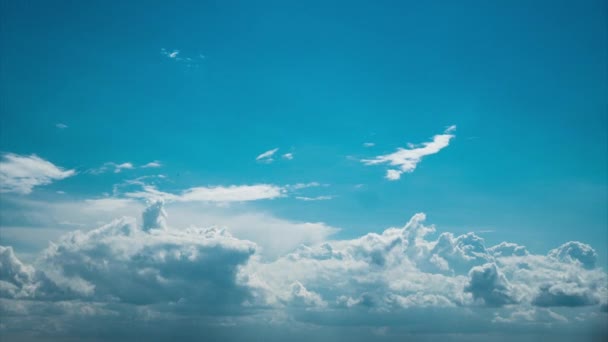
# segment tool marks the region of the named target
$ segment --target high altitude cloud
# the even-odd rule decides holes
[[[200,54],[196,57],[188,56],[183,54],[181,50],[173,49],[174,50],[169,50],[162,48],[160,52],[164,56],[171,60],[184,64],[188,67],[198,67],[200,62],[205,59],[204,55]]]
[[[24,194],[31,194],[33,187],[50,184],[54,181],[63,179],[77,174],[75,170],[66,170],[54,164],[35,155],[27,156],[7,153],[2,156],[0,163],[0,192],[10,192]]]
[[[279,149],[280,148],[275,148],[264,152],[256,157],[256,161],[262,162],[265,163],[270,163],[274,161],[273,156]]]
[[[92,173],[93,174],[100,174],[108,172],[119,173],[123,171],[124,170],[130,170],[135,168],[135,166],[130,162],[119,163],[109,162],[105,162],[101,167],[89,170],[88,172]]]
[[[36,327],[38,336],[67,336],[94,331],[111,331],[121,333],[121,323],[131,327],[130,334],[141,336],[151,333],[149,327],[160,326],[189,332],[199,337],[220,334],[223,340],[240,340],[239,331],[253,325],[286,332],[296,329],[309,333],[318,329],[335,329],[335,333],[349,332],[348,326],[366,327],[361,333],[368,339],[378,331],[392,332],[461,334],[490,329],[496,332],[522,330],[543,334],[580,331],[606,320],[603,310],[608,298],[606,272],[572,257],[562,258],[552,251],[547,255],[530,254],[514,244],[502,244],[486,249],[483,239],[471,233],[458,236],[448,233],[431,238],[436,228],[424,224],[425,214],[417,214],[402,228],[390,228],[379,234],[370,233],[356,239],[325,241],[309,246],[304,245],[271,259],[260,258],[257,243],[236,238],[221,228],[203,228],[175,229],[169,224],[162,203],[156,203],[144,211],[142,225],[128,217],[90,231],[69,233],[48,247],[32,266],[21,262],[10,247],[0,247],[0,313],[3,318],[0,334],[17,333],[27,326]],[[572,246],[591,252],[591,246],[571,242],[558,247],[557,251],[573,250]],[[206,328],[198,331],[189,321]],[[403,336],[395,335],[390,340],[402,340]]]
[[[162,166],[162,164],[158,161],[152,161],[154,162],[150,162],[141,166],[141,168],[158,168]]]
[[[159,191],[154,186],[148,185],[144,185],[142,191],[130,192],[125,193],[126,197],[153,200],[161,200],[173,202],[242,202],[276,198],[284,195],[285,189],[278,186],[267,184],[257,184],[255,185],[249,185],[235,186],[195,187],[184,190],[179,194],[175,194]]]
[[[417,165],[425,156],[438,153],[441,150],[449,145],[450,140],[455,136],[451,133],[455,131],[456,127],[454,125],[447,128],[443,134],[435,135],[432,141],[423,143],[420,146],[412,145],[407,148],[398,148],[397,151],[390,154],[382,155],[376,157],[372,159],[364,159],[360,161],[366,165],[387,164],[398,167],[398,169],[388,169],[385,177],[389,180],[396,180],[400,179],[402,173],[406,173],[413,172],[416,168]]]

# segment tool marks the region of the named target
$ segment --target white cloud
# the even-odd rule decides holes
[[[292,160],[294,158],[293,153],[286,153],[282,155],[283,158],[287,160]]]
[[[144,185],[142,191],[124,193],[126,197],[152,200],[156,200],[160,199],[171,202],[242,202],[269,199],[277,198],[283,196],[285,192],[284,188],[268,184],[254,184],[256,185],[201,187],[195,187],[184,190],[179,194],[175,194],[159,191],[154,186]]]
[[[178,59],[178,56],[180,52],[179,50],[172,50],[170,51],[163,48],[161,50],[161,54],[171,59]]]
[[[154,162],[150,162],[140,167],[143,168],[157,168],[162,167],[162,164],[158,161],[152,161]]]
[[[299,246],[290,241],[290,248],[280,248],[284,238],[295,234],[295,226],[283,220],[265,221],[251,215],[240,216],[239,228],[177,228],[167,216],[161,204],[157,202],[146,210],[141,225],[133,219],[124,218],[88,232],[72,232],[50,245],[31,266],[21,262],[10,248],[0,248],[0,307],[4,328],[14,331],[34,326],[32,316],[41,321],[42,312],[50,312],[55,319],[46,333],[54,333],[61,325],[60,336],[76,335],[79,330],[68,324],[78,316],[87,318],[75,325],[88,328],[94,322],[94,330],[115,328],[117,319],[130,328],[128,333],[140,332],[136,325],[145,317],[146,327],[160,326],[165,330],[170,322],[194,322],[208,334],[222,329],[222,340],[243,340],[232,333],[248,326],[265,326],[288,333],[315,331],[319,329],[337,329],[332,336],[342,336],[352,326],[383,330],[388,337],[395,331],[424,333],[467,334],[472,331],[511,332],[530,332],[537,336],[564,332],[579,334],[605,321],[605,313],[601,312],[608,298],[608,278],[605,271],[578,260],[582,251],[583,261],[595,252],[588,245],[568,243],[545,255],[528,253],[520,244],[504,243],[486,249],[483,239],[472,233],[457,236],[445,232],[434,238],[436,227],[425,225],[425,214],[416,214],[404,226],[345,240],[329,240],[330,235],[320,236]],[[174,203],[168,210],[179,222],[204,219],[210,215],[198,206],[187,209],[183,203]],[[274,237],[280,252],[272,257],[264,257],[260,254]],[[256,241],[243,240],[248,232]],[[404,335],[395,335],[395,340],[402,340]],[[226,215],[227,221],[239,215]],[[80,315],[67,315],[75,310]],[[361,340],[374,339],[365,335]]]
[[[296,196],[295,198],[299,200],[308,201],[313,201],[328,200],[333,199],[333,196],[324,195],[324,196],[309,197],[303,196]]]
[[[269,150],[261,154],[256,157],[256,161],[262,162],[265,163],[271,163],[273,160],[273,155],[279,150],[278,148],[274,148],[274,149]]]
[[[54,181],[64,179],[72,176],[76,174],[76,170],[65,170],[35,155],[25,156],[9,153],[2,155],[0,163],[0,192],[10,192],[22,194],[27,194],[31,193],[34,187],[49,184]]]
[[[371,147],[375,146],[375,143],[371,142],[367,142],[363,143],[363,146],[366,147]]]
[[[190,68],[198,68],[201,61],[202,61],[206,58],[203,54],[199,54],[197,57],[193,57],[185,55],[181,51],[176,49],[170,50],[164,49],[166,48],[161,48],[161,54],[167,58],[176,62],[181,63]]]
[[[290,190],[298,190],[313,187],[327,186],[328,185],[323,185],[318,182],[311,182],[307,183],[298,183],[291,185],[287,185],[286,188]]]
[[[69,126],[63,123],[58,123],[54,126],[56,126],[56,128],[63,129],[69,128],[67,127]]]
[[[385,177],[390,180],[398,180],[402,173],[406,173],[413,172],[416,168],[417,164],[421,161],[423,157],[437,153],[441,150],[449,145],[450,140],[455,136],[449,133],[455,132],[456,126],[450,126],[445,130],[443,134],[435,135],[431,142],[426,142],[418,146],[412,144],[408,144],[408,148],[398,148],[397,151],[389,154],[378,156],[372,159],[364,159],[360,161],[366,165],[374,165],[386,163],[390,165],[399,167],[399,169],[388,169]]]
[[[98,174],[102,174],[108,172],[119,173],[124,170],[130,170],[135,168],[133,164],[129,162],[121,163],[120,164],[112,162],[105,162],[101,167],[88,170],[87,172],[97,175]]]

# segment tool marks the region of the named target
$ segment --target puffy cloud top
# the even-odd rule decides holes
[[[223,317],[230,317],[231,322],[284,322],[314,324],[322,326],[362,324],[368,326],[408,326],[432,330],[430,324],[421,317],[440,317],[447,322],[462,322],[449,328],[455,333],[481,322],[502,325],[539,322],[539,329],[591,319],[605,308],[608,296],[608,280],[604,271],[593,266],[595,251],[585,244],[570,242],[544,255],[531,254],[522,246],[506,242],[486,249],[484,239],[471,233],[457,236],[444,232],[433,238],[436,228],[424,224],[426,217],[421,213],[415,215],[402,227],[364,235],[356,239],[325,241],[308,246],[302,245],[289,253],[271,258],[262,258],[255,243],[233,237],[223,229],[213,228],[176,229],[167,224],[162,202],[155,202],[144,211],[142,225],[138,226],[135,219],[123,218],[93,230],[71,232],[49,246],[32,266],[19,262],[11,247],[0,247],[0,313],[12,317],[3,327],[18,327],[25,318],[38,317],[38,312],[80,312],[84,318],[118,317],[135,322],[148,321],[168,323],[199,317],[210,324]],[[571,314],[550,310],[577,307],[582,310]],[[482,310],[495,310],[493,316]],[[105,324],[117,324],[110,319]]]
[[[564,244],[557,248],[550,251],[549,256],[553,257],[561,261],[568,262],[578,262],[584,267],[588,269],[594,268],[596,263],[597,257],[596,253],[591,246],[580,242],[575,241],[571,241]]]

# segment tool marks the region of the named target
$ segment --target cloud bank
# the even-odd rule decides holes
[[[529,253],[525,247],[512,243],[503,243],[487,248],[483,239],[472,233],[456,236],[445,231],[434,238],[435,228],[425,224],[425,214],[415,214],[405,226],[346,240],[327,240],[301,245],[269,259],[260,257],[258,243],[234,237],[226,229],[214,227],[177,229],[172,227],[160,201],[145,209],[140,225],[132,218],[124,217],[94,230],[70,232],[48,246],[31,266],[21,262],[12,247],[0,247],[0,335],[40,338],[76,335],[93,337],[99,331],[112,331],[114,339],[129,339],[128,325],[131,333],[159,338],[150,326],[163,327],[174,333],[187,332],[192,339],[219,336],[224,340],[240,340],[241,334],[256,325],[258,334],[265,329],[271,340],[297,331],[303,336],[313,337],[316,331],[330,330],[343,336],[353,334],[363,340],[402,340],[411,334],[418,337],[441,333],[446,338],[479,332],[500,334],[519,330],[522,334],[552,334],[572,337],[598,328],[605,332],[608,277],[597,265],[592,247],[579,242],[568,242],[544,255]]]

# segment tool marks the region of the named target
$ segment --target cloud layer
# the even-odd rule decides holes
[[[172,229],[162,204],[158,202],[145,209],[141,225],[131,218],[123,218],[93,230],[68,233],[44,250],[32,266],[21,262],[11,247],[0,247],[0,313],[3,318],[0,332],[5,336],[18,333],[27,321],[36,336],[63,336],[83,329],[83,320],[94,329],[110,328],[120,332],[118,320],[140,328],[149,324],[173,328],[194,320],[210,329],[204,334],[224,334],[225,339],[240,339],[226,325],[245,329],[253,324],[263,328],[304,329],[310,334],[317,329],[332,329],[346,333],[351,325],[368,327],[363,336],[398,340],[408,333],[424,334],[437,333],[461,334],[483,329],[497,332],[515,330],[542,333],[579,330],[605,321],[608,286],[606,273],[595,266],[595,253],[591,247],[579,242],[569,242],[543,255],[529,253],[524,246],[506,242],[486,249],[483,239],[472,233],[457,236],[446,232],[434,237],[436,228],[424,224],[425,214],[417,214],[404,226],[366,235],[352,240],[328,240],[297,246],[270,259],[260,257],[258,243],[234,237],[223,227]]]

